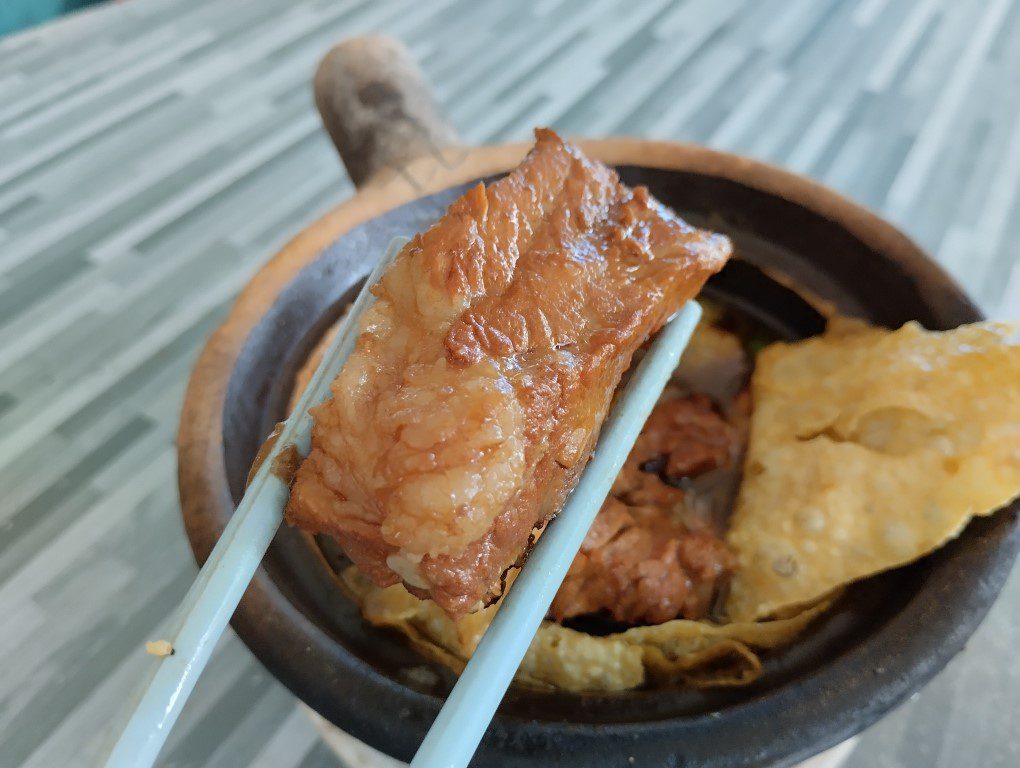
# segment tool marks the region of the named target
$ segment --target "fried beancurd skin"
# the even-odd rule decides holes
[[[537,130],[537,145],[518,168],[490,186],[479,184],[454,202],[437,223],[407,244],[373,290],[378,301],[362,316],[356,349],[332,386],[332,398],[314,410],[313,448],[296,475],[286,519],[294,525],[334,537],[361,571],[380,587],[402,581],[416,596],[431,598],[453,618],[471,612],[500,594],[502,575],[525,555],[534,530],[556,513],[587,462],[615,390],[634,353],[729,258],[730,244],[724,237],[692,228],[650,197],[645,188],[628,189],[609,168],[589,160],[551,131]]]

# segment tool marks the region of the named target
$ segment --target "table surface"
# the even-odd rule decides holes
[[[475,0],[386,2],[318,0],[181,3],[135,0],[76,15],[0,43],[0,568],[0,767],[94,765],[108,727],[147,664],[143,641],[157,637],[196,572],[178,515],[173,438],[185,382],[198,350],[248,277],[289,237],[353,191],[313,111],[309,83],[315,63],[334,41],[373,30],[403,38],[419,59],[456,126],[470,143],[527,139],[531,126],[549,124],[571,135],[625,134],[699,142],[769,160],[815,177],[888,216],[930,250],[993,316],[1020,318],[1020,4],[1014,0],[878,0],[538,2],[530,9]],[[992,768],[1020,764],[1020,737],[1015,718],[1020,702],[1020,571],[966,649],[925,691],[866,733],[850,764],[853,768]],[[335,766],[290,694],[260,667],[235,637],[224,638],[163,753],[162,766]]]

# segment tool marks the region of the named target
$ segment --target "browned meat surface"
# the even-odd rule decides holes
[[[696,395],[661,400],[655,407],[574,562],[550,609],[551,616],[557,620],[604,611],[620,622],[656,624],[679,617],[700,619],[707,614],[719,586],[732,570],[733,558],[716,530],[700,518],[687,514],[690,490],[681,489],[682,482],[737,462],[743,435],[716,412],[706,396]]]
[[[664,397],[656,406],[645,425],[613,487],[613,494],[633,506],[652,504],[669,506],[678,502],[683,494],[678,487],[679,481],[734,463],[740,447],[740,436],[716,411],[708,398],[700,393],[685,397]]]
[[[636,349],[724,263],[730,249],[727,239],[688,226],[641,189],[627,189],[610,169],[590,161],[550,131],[537,131],[536,147],[519,167],[499,182],[471,189],[430,229],[412,239],[373,291],[378,302],[362,319],[358,347],[333,385],[333,398],[316,410],[311,452],[297,474],[286,516],[291,523],[334,536],[361,570],[381,587],[402,580],[417,596],[430,597],[454,618],[475,609],[501,591],[501,575],[524,555],[533,530],[556,512],[588,459],[613,394]]]

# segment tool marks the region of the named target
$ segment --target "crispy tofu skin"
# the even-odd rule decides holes
[[[957,537],[973,517],[989,515],[1009,504],[1020,492],[1020,324],[982,322],[934,333],[911,321],[895,331],[837,318],[823,335],[797,342],[771,345],[759,355],[752,381],[754,409],[743,482],[726,539],[738,559],[725,610],[733,621],[755,620],[802,606],[860,579],[915,561]]]
[[[373,290],[378,302],[363,316],[357,348],[332,386],[333,398],[315,409],[311,451],[297,472],[286,517],[290,523],[334,537],[361,571],[380,587],[402,581],[416,596],[431,598],[453,618],[469,613],[500,595],[504,573],[525,555],[534,530],[556,513],[587,462],[615,390],[635,351],[721,267],[731,252],[725,237],[692,228],[650,197],[645,188],[628,189],[609,168],[589,160],[551,131],[538,129],[536,146],[517,169],[488,187],[480,184],[458,199],[435,225],[409,242]]]

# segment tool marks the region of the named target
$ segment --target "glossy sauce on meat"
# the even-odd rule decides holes
[[[455,618],[498,596],[503,574],[525,555],[533,530],[555,514],[586,463],[615,390],[634,353],[725,261],[731,251],[727,239],[690,227],[640,189],[623,186],[612,170],[589,160],[550,131],[536,131],[537,145],[515,172],[487,187],[479,185],[454,202],[441,220],[407,245],[373,291],[378,302],[362,318],[358,346],[332,387],[333,398],[315,410],[311,453],[298,470],[287,512],[289,522],[335,538],[362,572],[382,587],[402,580],[417,596],[429,597]]]
[[[657,624],[679,617],[694,619],[706,617],[718,591],[733,568],[734,561],[723,540],[720,522],[698,510],[691,482],[721,468],[737,471],[745,438],[741,430],[727,422],[704,394],[679,395],[675,390],[666,392],[654,409],[585,540],[551,606],[550,615],[558,621],[602,612],[625,624]]]

